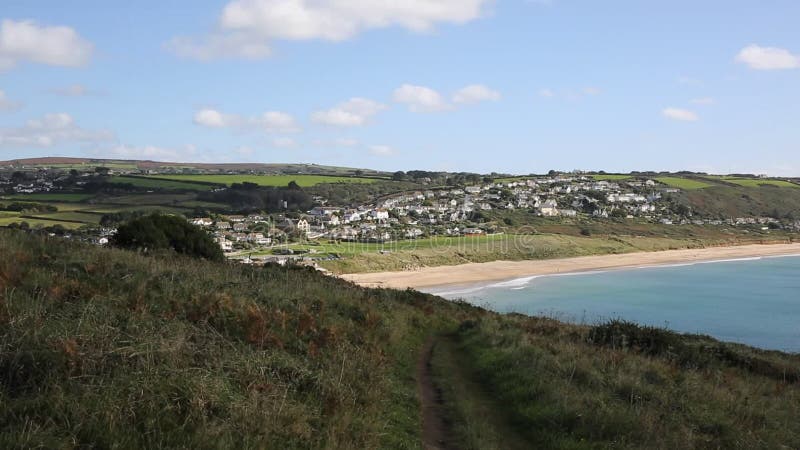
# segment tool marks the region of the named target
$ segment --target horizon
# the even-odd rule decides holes
[[[668,5],[644,5],[628,0],[619,0],[601,5],[565,0],[418,0],[401,7],[379,2],[276,0],[198,1],[191,6],[150,2],[123,5],[87,0],[61,4],[38,0],[10,3],[0,15],[0,160],[53,156],[215,164],[275,164],[280,161],[392,171],[405,170],[522,174],[579,170],[629,173],[647,167],[714,174],[751,173],[782,177],[800,177],[797,119],[800,102],[800,33],[792,18],[800,16],[800,4],[786,0],[776,1],[768,8],[747,1],[672,2]]]
[[[550,170],[565,174],[576,173],[622,175],[651,173],[656,174],[689,174],[693,173],[720,176],[740,175],[765,176],[772,178],[783,178],[792,179],[800,177],[792,175],[778,176],[748,172],[732,172],[726,173],[700,172],[681,169],[677,170],[666,170],[638,169],[625,172],[600,169],[579,169],[565,170],[551,169],[540,172],[533,172],[521,173],[492,171],[488,172],[454,171],[440,171],[415,168],[400,171],[422,171],[452,173],[474,173],[480,175],[488,175],[492,174],[518,176],[522,177],[530,175],[543,176],[547,175]],[[308,166],[337,167],[345,169],[364,170],[373,170],[377,172],[394,172],[398,170],[382,170],[369,167],[345,166],[336,166],[311,162],[290,161],[274,162],[251,161],[247,162],[219,162],[173,161],[145,159],[101,158],[91,158],[67,156],[44,156],[31,158],[18,158],[0,161],[0,164],[18,161],[50,159],[75,159],[95,161],[114,161],[143,162],[172,165],[189,164],[222,166],[227,165],[265,165],[288,166],[293,165]]]

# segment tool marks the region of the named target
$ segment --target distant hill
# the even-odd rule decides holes
[[[212,171],[250,171],[281,174],[279,173],[334,175],[351,175],[358,171],[366,175],[384,175],[388,173],[370,169],[362,169],[311,164],[289,163],[207,163],[181,162],[167,162],[147,160],[129,160],[59,157],[44,157],[40,158],[29,158],[0,161],[0,168],[65,168],[82,168],[99,166],[146,170],[151,169],[192,169]]]

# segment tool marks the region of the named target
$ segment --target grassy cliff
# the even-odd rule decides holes
[[[306,269],[275,267],[257,268],[164,255],[147,257],[131,252],[97,248],[9,230],[0,231],[0,448],[420,448],[426,437],[420,406],[432,401],[443,425],[442,448],[797,448],[800,444],[800,357],[619,323],[590,327],[568,325],[545,319],[501,315],[411,291],[364,289]],[[435,398],[425,398],[421,384],[434,383]],[[421,351],[433,338],[433,351]],[[430,367],[430,381],[420,367]]]

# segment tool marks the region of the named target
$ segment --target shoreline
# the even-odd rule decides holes
[[[627,269],[707,262],[721,262],[746,258],[785,256],[800,256],[800,243],[784,244],[754,244],[733,246],[701,248],[586,256],[554,259],[511,261],[498,261],[445,266],[427,267],[411,271],[363,273],[339,275],[340,277],[365,287],[379,287],[399,289],[423,289],[454,287],[466,287],[483,283],[507,281],[528,277],[574,274],[615,269]]]

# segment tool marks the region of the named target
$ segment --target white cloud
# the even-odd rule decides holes
[[[2,90],[0,90],[0,112],[5,111],[16,111],[23,105],[19,102],[13,101],[7,97],[6,93]]]
[[[361,126],[368,122],[370,118],[386,108],[383,104],[364,98],[351,98],[351,99],[336,106],[328,110],[314,112],[312,115],[312,121],[319,123],[336,126]]]
[[[792,54],[787,50],[781,48],[769,47],[762,47],[752,44],[741,50],[735,58],[736,62],[746,64],[751,68],[757,70],[772,70],[793,69],[800,68],[800,56]]]
[[[407,104],[409,108],[412,112],[431,112],[442,111],[450,109],[450,105],[447,103],[442,95],[433,89],[427,87],[405,84],[395,90],[393,96],[395,102]]]
[[[599,88],[593,87],[587,87],[582,90],[583,94],[591,96],[598,95],[602,92]]]
[[[497,101],[501,98],[501,94],[497,91],[491,89],[483,85],[474,84],[465,87],[456,92],[453,96],[453,102],[457,104],[470,104],[485,101]]]
[[[700,119],[697,114],[691,111],[684,109],[670,107],[663,110],[662,111],[663,116],[670,119],[680,121],[696,121]]]
[[[309,0],[234,0],[226,4],[218,21],[217,29],[207,36],[200,39],[178,37],[168,43],[167,47],[181,56],[204,60],[226,57],[260,59],[270,55],[272,42],[276,40],[302,41],[307,40],[342,41],[349,39],[366,30],[397,26],[416,32],[430,31],[440,23],[463,24],[481,17],[484,7],[492,0],[407,0],[399,1],[331,0],[327,1]]]
[[[699,97],[701,98],[696,98],[689,101],[693,104],[700,105],[711,105],[715,103],[715,99],[710,97]]]
[[[547,88],[539,90],[538,94],[540,97],[547,98],[551,98],[555,96],[555,93],[550,89],[545,89]]]
[[[198,125],[211,128],[235,128],[246,131],[253,130],[257,130],[269,132],[296,132],[300,130],[299,126],[291,115],[283,112],[275,111],[267,111],[259,116],[251,117],[245,117],[240,115],[224,113],[212,108],[203,108],[195,113],[193,122]]]
[[[291,115],[283,112],[273,111],[264,112],[261,116],[248,120],[258,128],[264,131],[271,132],[282,132],[287,133],[296,132],[300,130],[299,126]]]
[[[231,126],[233,126],[236,119],[236,117],[231,115],[226,115],[214,109],[209,108],[205,108],[196,112],[193,120],[195,124],[207,127],[216,128],[221,128]]]
[[[87,130],[78,126],[70,115],[65,113],[49,113],[38,119],[29,120],[24,126],[13,128],[0,128],[0,147],[20,148],[31,147],[45,148],[64,143],[75,143],[79,142],[92,143],[111,140],[115,136],[112,132],[105,130]]]
[[[372,154],[378,156],[389,156],[394,155],[395,151],[392,147],[385,145],[371,145],[368,150]]]
[[[64,26],[41,26],[32,21],[17,21],[6,19],[0,25],[0,71],[11,69],[21,62],[26,61],[49,65],[71,67],[83,66],[90,60],[93,50],[93,45],[78,35],[74,29]]]

